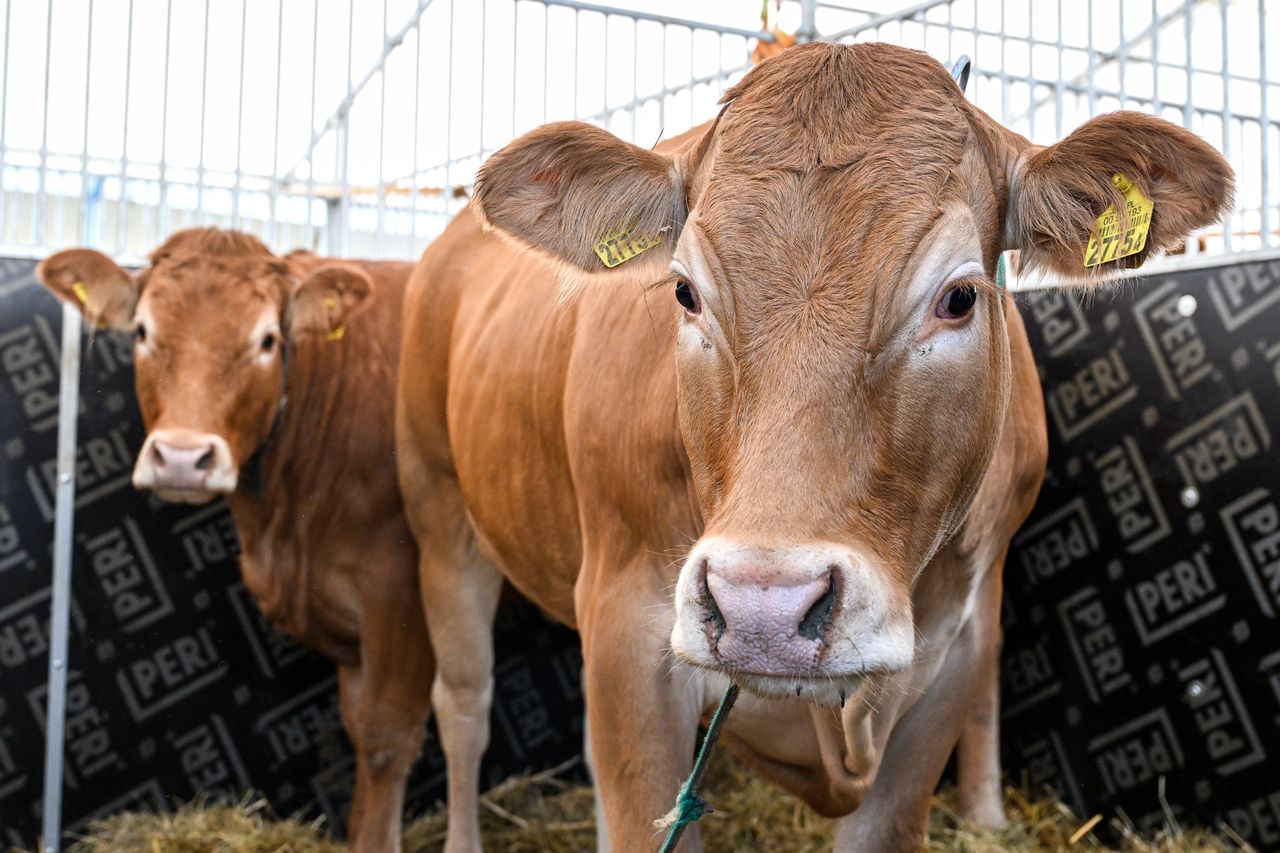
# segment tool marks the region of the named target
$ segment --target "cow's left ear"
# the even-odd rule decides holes
[[[1005,247],[1020,250],[1023,267],[1038,268],[1075,279],[1104,275],[1119,268],[1137,267],[1154,253],[1175,246],[1194,230],[1218,221],[1233,202],[1234,173],[1221,154],[1193,133],[1154,116],[1133,112],[1114,112],[1091,120],[1055,145],[1044,147],[1025,145],[1010,170],[1011,188],[1005,228]],[[1153,204],[1150,223],[1143,250],[1108,262],[1085,267],[1086,248],[1097,233],[1097,218],[1113,205],[1118,212],[1126,209],[1126,198],[1121,188],[1126,180]]]
[[[343,266],[326,266],[315,271],[293,292],[288,309],[288,333],[294,338],[310,335],[322,335],[332,340],[343,336],[346,323],[367,303],[373,287],[371,280],[365,273],[355,268]]]

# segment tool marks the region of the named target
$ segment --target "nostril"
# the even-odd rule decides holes
[[[835,568],[827,574],[827,587],[824,592],[802,617],[797,630],[798,635],[810,640],[817,641],[824,636],[830,623],[836,600]]]
[[[211,445],[197,460],[195,466],[197,470],[205,471],[211,468],[214,462],[214,450]]]
[[[707,581],[708,562],[705,558],[699,565],[698,582],[699,597],[704,615],[702,620],[713,642],[718,641],[723,635],[727,627],[725,618],[722,612],[709,588]]]
[[[160,444],[159,442],[152,443],[151,453],[155,467],[162,468],[166,465],[166,459]]]

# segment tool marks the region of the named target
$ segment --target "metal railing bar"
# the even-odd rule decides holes
[[[127,31],[125,45],[125,71],[124,104],[122,120],[121,166],[119,174],[119,194],[116,221],[116,253],[123,253],[126,249],[125,241],[126,223],[128,215],[127,169],[128,157],[130,96],[131,82],[133,21],[134,0],[128,0]],[[43,245],[43,240],[36,243]]]
[[[757,38],[771,43],[775,40],[773,34],[765,31],[718,25],[703,21],[634,10],[625,10],[581,0],[536,0],[546,6],[557,6],[582,11],[595,12],[610,16],[617,16],[648,21],[665,25],[672,25],[696,29],[708,30],[750,38]],[[935,0],[935,2],[947,2],[947,0]]]
[[[47,7],[45,42],[43,88],[43,108],[37,195],[35,205],[34,242],[38,245],[44,245],[46,208],[48,202],[46,185],[47,177],[46,165],[49,122],[49,111],[51,79],[50,75],[53,25],[53,0],[46,0]]]
[[[420,178],[419,161],[421,66],[423,42],[423,31],[419,28],[414,32],[415,42],[414,104],[413,152],[412,156],[413,166],[413,202],[410,220],[410,231],[411,237],[410,252],[415,251],[417,244]],[[513,75],[513,136],[514,128],[515,79]],[[513,4],[518,17],[518,2]],[[515,37],[513,29],[513,54],[514,56]]]
[[[200,133],[198,156],[198,163],[197,210],[203,210],[204,186],[204,172],[206,137],[207,92],[209,61],[209,32],[210,0],[204,0],[204,23],[202,57],[200,114],[199,121]]]
[[[161,142],[159,189],[159,226],[161,234],[167,234],[169,230],[170,210],[167,201],[168,195],[167,178],[168,110],[173,30],[173,0],[166,0],[166,30],[160,130]]]
[[[76,450],[81,344],[81,314],[72,306],[63,302],[57,443],[54,541],[50,604],[50,631],[47,686],[45,763],[42,818],[43,850],[47,853],[57,853],[61,848],[61,817],[65,739],[71,591],[76,482]]]
[[[376,218],[376,243],[379,256],[385,254],[385,212],[386,208],[385,183],[385,158],[387,73],[384,63],[379,80],[379,92],[380,102],[379,106],[378,147],[378,208]],[[383,9],[381,34],[385,42],[387,30],[389,0],[383,0]]]
[[[952,2],[952,0],[925,0],[912,6],[894,13],[883,14],[849,28],[829,34],[820,37],[826,41],[837,41],[860,34],[871,29],[876,29],[888,23],[901,22],[914,19],[921,14],[943,4]]]
[[[446,102],[444,127],[446,136],[445,141],[445,160],[444,185],[447,189],[451,184],[451,176],[450,167],[452,160],[452,101],[454,50],[454,8],[455,0],[449,0],[447,32],[448,44],[448,66],[446,88]],[[447,191],[442,195],[444,216],[447,220],[452,214],[452,205],[451,194]]]
[[[1230,103],[1229,58],[1230,54],[1228,16],[1228,0],[1220,0],[1220,11],[1222,58],[1222,146],[1221,153],[1229,163],[1231,159],[1231,131],[1232,117]],[[1232,249],[1232,230],[1230,224],[1234,218],[1234,212],[1227,212],[1228,227],[1224,231],[1224,249],[1229,253]]]
[[[283,59],[284,29],[283,24],[285,0],[277,0],[277,54],[275,68],[275,105],[273,117],[272,156],[272,176],[271,198],[269,204],[269,216],[266,235],[268,245],[274,247],[276,235],[277,215],[280,193],[280,183],[277,177],[279,160],[280,122],[283,74]]]
[[[84,202],[80,205],[77,223],[77,230],[84,245],[91,245],[89,205],[90,201],[88,185],[89,176],[88,165],[89,161],[88,150],[90,117],[93,46],[94,8],[90,3],[86,34],[86,60],[84,82],[85,90],[83,124],[80,179],[81,191]],[[0,99],[4,91],[0,90]]]
[[[1266,0],[1258,0],[1258,20],[1260,63],[1259,69],[1260,105],[1261,159],[1261,230],[1264,235],[1264,245],[1269,245],[1273,240],[1270,222],[1270,167],[1271,163],[1270,126],[1268,111],[1267,47],[1266,24]]]
[[[0,88],[0,241],[3,241],[9,217],[3,215],[5,199],[4,172],[7,160],[5,142],[7,111],[7,96],[8,70],[10,55],[9,47],[11,40],[11,11],[13,0],[6,0],[5,9],[3,57],[0,57]]]
[[[308,133],[314,133],[316,107],[318,67],[319,0],[313,0],[312,21],[312,49],[311,86],[308,117]],[[308,248],[314,251],[319,250],[317,232],[314,221],[315,181],[315,159],[313,154],[308,161],[307,193],[306,197],[307,211],[306,216]]]

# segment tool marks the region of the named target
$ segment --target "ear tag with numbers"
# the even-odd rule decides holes
[[[1110,206],[1097,220],[1097,235],[1091,237],[1085,252],[1084,267],[1090,268],[1141,252],[1145,247],[1150,227],[1154,203],[1122,174],[1116,172],[1111,181],[1124,195],[1128,213],[1128,225],[1122,231],[1120,218],[1114,206]]]
[[[75,281],[72,286],[72,290],[75,295],[82,305],[88,305],[88,293],[86,285],[81,281]]]
[[[650,237],[636,237],[626,228],[602,239],[593,246],[596,253],[607,268],[611,269],[636,257],[661,242],[661,233]]]

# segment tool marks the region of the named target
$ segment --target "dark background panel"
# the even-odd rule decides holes
[[[1020,300],[1040,369],[1049,414],[1050,470],[1038,505],[1012,548],[1006,572],[1006,637],[1002,671],[1006,768],[1055,785],[1076,807],[1107,812],[1120,808],[1140,827],[1164,823],[1159,784],[1177,818],[1202,824],[1224,820],[1261,849],[1280,848],[1280,582],[1280,261],[1258,261],[1157,275],[1084,299],[1062,289],[1027,293]]]
[[[302,811],[343,828],[354,778],[354,758],[339,718],[335,671],[327,661],[270,627],[239,578],[235,526],[222,503],[193,508],[167,505],[131,488],[133,458],[145,435],[134,401],[130,343],[125,336],[99,332],[88,342],[82,367],[67,731],[65,825],[74,832],[96,815],[134,806],[162,807],[209,790],[237,796],[249,787],[263,792],[281,815]],[[0,260],[0,842],[33,844],[38,831],[42,779],[61,307],[34,279],[31,261]],[[499,661],[491,748],[482,773],[488,785],[524,770],[555,765],[579,753],[582,735],[579,647],[574,633],[549,623],[529,604],[509,595],[499,615],[496,647]],[[409,784],[409,811],[422,812],[444,797],[444,766],[433,731]]]

